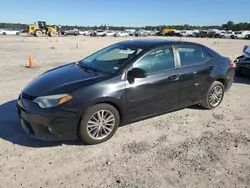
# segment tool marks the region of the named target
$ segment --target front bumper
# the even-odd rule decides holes
[[[20,118],[21,124],[26,133],[30,136],[38,139],[45,140],[57,141],[72,140],[77,139],[77,128],[80,118],[77,117],[76,113],[60,109],[54,109],[54,113],[50,111],[48,114],[45,114],[45,109],[40,109],[39,113],[39,107],[31,101],[23,98],[22,103],[25,105],[23,106],[20,105],[20,99],[17,105],[18,109],[18,113]]]

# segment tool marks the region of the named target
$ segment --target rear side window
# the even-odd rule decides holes
[[[201,64],[206,62],[210,60],[211,58],[211,57],[206,51],[201,48],[193,46],[183,46],[181,47],[177,47],[178,54],[179,52],[181,66],[187,66]]]

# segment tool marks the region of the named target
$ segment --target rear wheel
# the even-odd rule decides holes
[[[35,33],[36,38],[37,37],[41,37],[43,34],[41,30],[36,30]]]
[[[120,123],[120,117],[118,111],[111,105],[105,103],[101,103],[93,106],[89,108],[83,116],[79,127],[78,134],[79,138],[88,144],[97,144],[106,141],[112,137],[116,131]]]
[[[16,34],[17,36],[21,34],[19,33],[18,31]]]
[[[1,34],[6,35],[6,33],[4,32]]]
[[[223,99],[224,95],[224,86],[221,82],[217,81],[215,81],[210,87],[203,102],[201,104],[203,107],[209,109],[213,109],[219,106],[221,103]]]

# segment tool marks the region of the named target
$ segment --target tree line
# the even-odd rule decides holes
[[[60,29],[63,29],[72,28],[72,27],[84,30],[88,30],[105,29],[116,30],[135,29],[155,30],[160,30],[164,29],[171,28],[179,30],[190,30],[197,29],[201,30],[212,29],[219,29],[236,31],[245,30],[250,30],[250,23],[246,22],[236,23],[236,25],[233,21],[229,21],[225,24],[220,25],[202,26],[194,26],[186,24],[182,25],[161,25],[155,26],[135,27],[115,26],[104,25],[96,26],[82,26],[62,25]],[[28,25],[27,24],[15,23],[0,23],[0,28],[10,28],[23,29],[27,29]]]

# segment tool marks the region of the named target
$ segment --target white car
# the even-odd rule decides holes
[[[96,30],[95,33],[96,35],[94,36],[100,36],[105,37],[106,35],[105,31],[103,30]]]
[[[3,35],[19,35],[20,33],[21,32],[16,30],[9,28],[5,29],[0,29],[0,34]]]
[[[117,32],[111,31],[105,31],[107,37],[108,36],[114,36],[116,33]]]
[[[126,37],[130,35],[128,33],[123,31],[124,32],[118,32],[114,35],[117,37]]]
[[[235,32],[235,34],[234,38],[237,39],[245,39],[250,35],[250,31],[238,31],[240,32]]]
[[[233,31],[227,31],[224,35],[225,38],[233,38],[235,34]]]
[[[83,35],[86,36],[90,35],[90,31],[85,30],[87,31],[79,30],[79,35]]]
[[[190,30],[182,30],[184,31],[180,31],[180,36],[185,37],[192,37],[194,33],[194,31]]]

